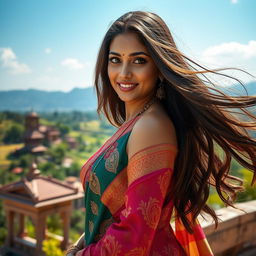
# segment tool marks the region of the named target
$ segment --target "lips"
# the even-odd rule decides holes
[[[126,91],[130,91],[134,89],[138,84],[138,83],[122,82],[118,83],[120,82],[117,82],[118,86],[120,89],[120,90],[128,92]]]

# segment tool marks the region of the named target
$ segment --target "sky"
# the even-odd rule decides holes
[[[228,67],[242,68],[256,76],[256,0],[147,0],[143,1],[137,0],[119,1],[115,0],[0,0],[0,90],[29,89],[38,89],[50,91],[69,91],[76,87],[83,88],[93,86],[94,67],[101,42],[107,30],[116,19],[128,11],[140,10],[154,12],[164,19],[169,27],[178,47],[183,53],[209,68]],[[241,72],[232,71],[228,74],[235,75],[245,83],[256,79]]]

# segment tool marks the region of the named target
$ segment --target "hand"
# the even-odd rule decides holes
[[[76,242],[67,249],[66,256],[75,256],[79,255],[78,256],[82,255],[82,252],[81,252],[78,254],[79,251],[83,249],[85,245],[84,234],[85,233],[83,233]]]
[[[76,256],[76,253],[81,249],[74,245],[71,245],[68,249],[66,253],[66,256]]]

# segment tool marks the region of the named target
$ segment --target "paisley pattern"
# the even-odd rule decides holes
[[[98,208],[97,204],[93,201],[90,202],[91,206],[91,210],[94,215],[98,215]]]
[[[118,165],[119,159],[119,153],[116,148],[115,150],[113,150],[109,155],[107,159],[106,157],[105,166],[106,170],[113,173],[116,173]]]
[[[170,183],[171,173],[169,172],[165,172],[164,174],[158,177],[158,183],[160,187],[161,192],[163,197],[165,196],[167,190]]]
[[[106,151],[104,155],[104,159],[110,158],[109,157],[112,153],[112,152],[116,150],[118,145],[118,142],[117,141],[113,143]]]
[[[100,187],[100,183],[98,178],[96,174],[93,172],[91,172],[90,175],[89,182],[89,186],[90,188],[93,192],[94,193],[98,195],[101,195]]]
[[[94,224],[90,219],[89,222],[89,229],[90,233],[92,233],[94,228]]]
[[[161,211],[161,208],[159,204],[159,200],[158,200],[155,198],[150,197],[148,202],[141,201],[139,206],[137,209],[142,211],[143,216],[145,221],[150,228],[155,229],[157,225]]]
[[[121,246],[116,239],[115,236],[110,235],[106,235],[103,239],[103,242],[104,246],[102,246],[101,255],[108,256],[111,254],[112,256],[116,256],[121,255]]]

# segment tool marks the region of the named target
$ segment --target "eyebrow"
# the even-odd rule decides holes
[[[148,54],[142,51],[138,52],[135,52],[128,55],[131,56],[143,55],[150,56]],[[109,54],[120,56],[122,55],[116,52],[111,52],[113,51],[109,52]]]

